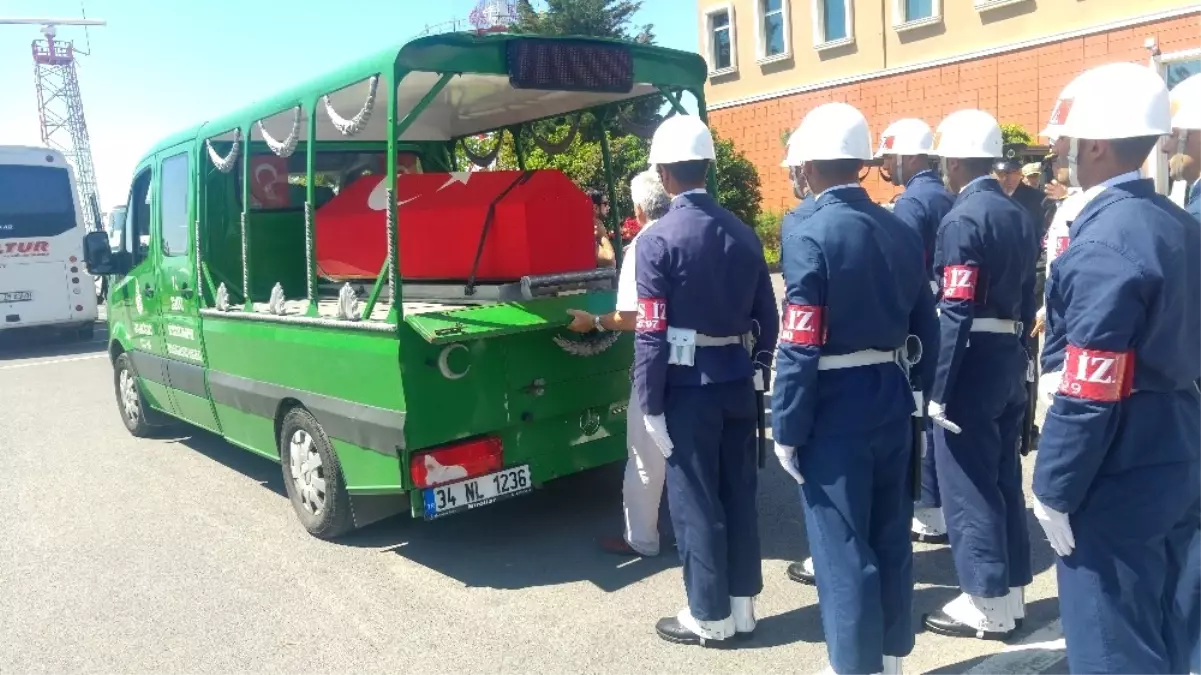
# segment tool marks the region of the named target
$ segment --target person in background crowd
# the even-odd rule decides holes
[[[1197,345],[1201,324],[1201,227],[1137,172],[1158,141],[1172,130],[1169,96],[1161,76],[1144,66],[1126,62],[1098,66],[1079,75],[1060,95],[1051,119],[1060,126],[1055,151],[1068,157],[1071,182],[1083,188],[1089,200],[1071,225],[1069,246],[1053,264],[1048,282],[1044,371],[1056,392],[1044,427],[1034,473],[1034,513],[1056,553],[1060,614],[1066,641],[1069,670],[1074,673],[1187,673],[1197,637],[1193,614],[1201,587],[1196,565],[1201,546],[1201,360]]]
[[[883,159],[882,169],[886,169],[892,184],[905,187],[893,210],[894,215],[921,237],[924,249],[923,264],[932,293],[938,295],[939,285],[933,274],[932,265],[936,236],[941,221],[954,205],[954,197],[948,192],[941,179],[931,166],[934,141],[932,129],[924,122],[913,117],[894,122],[883,132],[877,156]],[[922,454],[921,490],[916,502],[911,528],[914,541],[935,544],[947,544],[948,537],[938,484],[933,443],[933,429],[930,423],[923,435],[924,450]],[[937,344],[923,344],[923,352],[937,354]],[[928,390],[930,382],[915,383],[914,391]],[[924,419],[924,401],[916,412]]]
[[[914,404],[907,373],[909,362],[905,349],[911,334],[932,342],[936,331],[933,298],[924,269],[921,237],[868,197],[858,178],[864,161],[872,159],[872,140],[862,113],[845,103],[826,103],[806,114],[789,146],[790,164],[816,195],[813,212],[782,241],[781,261],[787,291],[772,400],[775,452],[782,467],[800,484],[830,665],[828,673],[901,673],[901,660],[913,650],[914,636],[911,626],[912,546],[909,536],[913,500]],[[916,364],[930,371],[928,360]]]
[[[943,279],[939,316],[941,330],[935,375],[927,414],[936,425],[935,440],[940,487],[953,558],[962,594],[939,610],[923,617],[927,629],[954,637],[1002,639],[1011,635],[1024,615],[1024,587],[1033,580],[1019,452],[1028,403],[1027,385],[1030,363],[1023,326],[1033,324],[1037,236],[1029,213],[1008,196],[988,173],[1002,152],[1001,128],[990,114],[979,110],[962,110],[948,116],[940,125],[936,155],[940,157],[947,186],[959,197],[939,228],[934,261],[935,274]]]
[[[1170,103],[1173,114],[1171,123],[1172,133],[1161,146],[1169,153],[1170,178],[1186,182],[1185,210],[1201,224],[1201,74],[1195,74],[1177,84],[1170,93]],[[1190,651],[1189,672],[1194,674],[1201,673],[1201,586],[1188,585],[1177,600],[1180,606],[1180,614],[1185,617],[1186,632],[1193,640]],[[1190,549],[1187,568],[1180,574],[1184,580],[1201,578],[1201,545],[1194,541]],[[1201,379],[1196,384],[1201,392]]]
[[[1038,189],[1041,176],[1041,165],[1037,162],[1032,162],[1022,166],[1022,182],[1030,188]]]
[[[631,386],[631,394],[627,411],[627,444],[629,452],[623,483],[623,507],[625,522],[624,537],[601,540],[601,545],[604,551],[620,555],[657,556],[660,550],[658,519],[666,469],[665,458],[645,428],[637,397]],[[658,219],[665,215],[671,203],[656,173],[648,169],[638,174],[632,179],[630,187],[636,218],[640,228],[629,244],[620,270],[615,312],[596,316],[582,310],[567,310],[573,317],[568,329],[578,333],[636,330],[638,302],[635,280],[635,257],[637,241]]]
[[[610,206],[607,193],[599,190],[589,190],[588,194],[592,201],[594,209],[594,235],[597,247],[597,267],[615,267],[617,262],[613,246],[608,233],[607,224]]]
[[[1044,194],[1040,193],[1036,187],[1032,187],[1024,182],[1020,165],[1015,159],[1007,158],[1002,158],[995,161],[993,168],[993,176],[1001,186],[1005,194],[1019,203],[1030,215],[1038,230],[1037,234],[1040,240],[1045,221]],[[1003,153],[1012,154],[1016,146],[1003,147]]]
[[[718,204],[706,190],[707,176],[716,156],[712,136],[706,125],[695,115],[675,115],[662,122],[653,136],[648,159],[672,200],[668,213],[638,239],[635,272],[638,297],[633,380],[644,426],[666,460],[666,481],[671,517],[682,564],[688,605],[674,616],[660,619],[655,626],[659,637],[672,643],[722,647],[755,631],[754,599],[763,589],[756,495],[758,474],[755,438],[759,410],[757,391],[766,391],[779,328],[778,310],[762,245],[754,230]]]

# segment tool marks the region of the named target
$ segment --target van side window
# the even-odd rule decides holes
[[[163,257],[170,257],[186,255],[188,248],[188,194],[189,178],[188,155],[184,152],[165,159],[162,163],[160,173],[160,197],[159,202]]]
[[[147,168],[135,177],[131,190],[125,224],[126,229],[125,246],[132,256],[132,265],[137,265],[148,256],[150,245],[150,199],[151,171]]]

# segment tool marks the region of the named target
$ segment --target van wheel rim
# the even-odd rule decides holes
[[[136,425],[141,417],[140,402],[136,385],[135,379],[132,374],[127,368],[121,371],[119,379],[119,386],[123,412],[128,420],[132,423]]]
[[[323,512],[326,495],[326,483],[320,455],[317,451],[312,437],[305,430],[296,430],[290,440],[289,454],[291,475],[296,493],[299,497],[302,505],[309,514],[316,516]]]

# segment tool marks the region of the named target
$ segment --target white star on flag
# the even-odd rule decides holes
[[[450,172],[450,178],[436,191],[439,191],[457,182],[466,185],[468,182],[472,174],[470,171],[462,171],[458,172]]]

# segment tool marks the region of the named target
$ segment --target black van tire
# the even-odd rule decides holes
[[[135,437],[143,438],[152,436],[160,429],[169,423],[165,415],[150,407],[141,391],[136,370],[128,353],[121,353],[114,362],[114,386],[119,412],[126,429]],[[128,386],[123,378],[124,373],[129,378]],[[132,387],[132,391],[125,391],[126,386]]]
[[[335,539],[354,529],[349,497],[335,451],[323,429],[309,411],[302,407],[292,407],[284,416],[280,425],[279,452],[285,489],[300,522],[312,536],[326,540]],[[319,467],[294,476],[292,457],[294,439],[298,449],[307,445],[320,461]],[[311,502],[313,492],[306,493],[302,485],[307,479],[324,481],[324,493],[318,493],[322,503],[315,510]],[[303,470],[307,463],[303,457],[297,457],[297,467]]]

